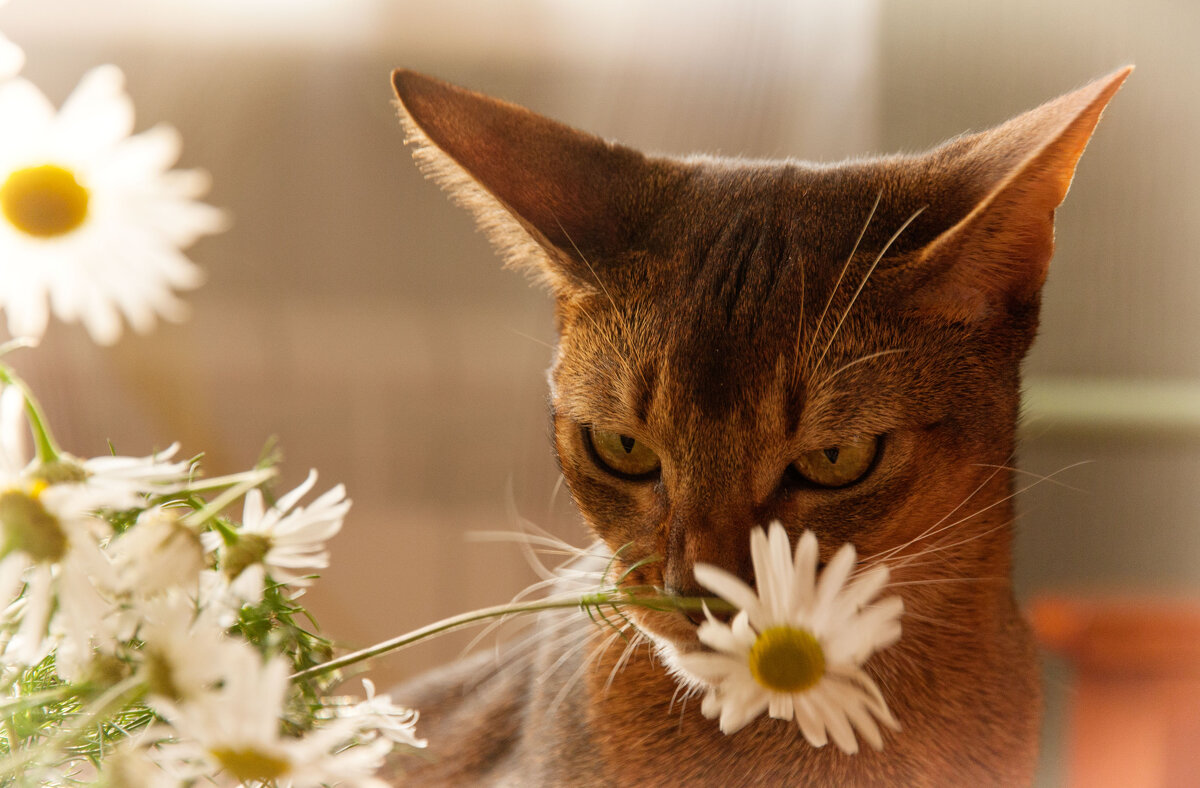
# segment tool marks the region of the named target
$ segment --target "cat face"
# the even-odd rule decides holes
[[[1039,292],[1053,248],[1053,215],[1101,111],[1126,76],[1126,69],[986,132],[958,138],[925,155],[861,160],[838,166],[714,159],[647,157],[506,104],[406,71],[393,75],[402,117],[420,164],[476,215],[505,258],[547,284],[554,295],[560,340],[550,376],[555,442],[562,471],[586,522],[614,555],[613,577],[683,595],[705,595],[691,572],[697,562],[712,563],[753,583],[749,530],[779,519],[792,534],[815,530],[825,559],[843,542],[853,542],[864,562],[886,561],[914,619],[958,611],[985,622],[999,598],[1010,608],[1011,476],[1021,361],[1036,332]],[[696,648],[695,623],[683,614],[635,610],[635,622],[668,653]],[[907,624],[902,648],[923,638]],[[937,584],[955,577],[987,582]]]
[[[995,471],[1011,461],[1020,359],[1034,334],[1037,300],[1005,305],[1003,319],[951,320],[922,308],[917,259],[948,219],[923,208],[918,189],[903,180],[908,161],[882,165],[849,195],[844,173],[790,164],[754,165],[705,161],[679,167],[675,199],[644,232],[641,250],[604,265],[603,287],[559,301],[560,347],[551,373],[556,444],[560,463],[581,512],[618,559],[614,567],[628,582],[690,596],[706,595],[692,578],[695,562],[714,564],[753,582],[749,529],[778,519],[794,534],[811,528],[828,552],[851,540],[866,560],[913,541],[912,549],[889,555],[897,567],[933,543],[949,550],[942,561],[974,576],[1006,576],[1007,530],[981,508],[1010,494],[1007,475]],[[688,648],[694,643],[694,623],[678,614],[638,612],[640,626],[673,646]],[[923,543],[921,534],[988,485],[992,488],[961,510],[963,522]],[[951,543],[978,541],[969,551]]]

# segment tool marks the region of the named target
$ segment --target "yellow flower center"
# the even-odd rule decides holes
[[[210,751],[225,770],[244,783],[252,781],[267,782],[285,775],[289,769],[289,763],[285,758],[256,750],[252,748],[217,748]]]
[[[12,488],[0,494],[0,532],[4,536],[0,546],[0,556],[19,549],[38,562],[52,563],[60,560],[65,554],[68,546],[66,534],[57,518],[47,510],[40,500],[40,493],[45,486],[41,483],[36,483],[30,492]]]
[[[77,229],[87,217],[89,192],[77,181],[74,172],[56,165],[48,164],[25,168],[12,172],[0,188],[0,211],[13,226],[26,234],[41,238],[49,238],[64,235]]]
[[[261,534],[250,533],[240,535],[235,543],[225,547],[222,563],[226,577],[230,580],[234,580],[247,568],[263,561],[271,546],[270,538]]]
[[[825,658],[821,647],[815,636],[806,630],[785,626],[766,628],[758,637],[749,652],[749,668],[754,679],[763,687],[778,692],[799,692],[809,689],[821,679],[825,672]]]
[[[169,656],[154,648],[148,648],[143,651],[143,662],[147,686],[150,693],[164,697],[175,702],[185,700],[184,693],[176,681],[174,666]]]

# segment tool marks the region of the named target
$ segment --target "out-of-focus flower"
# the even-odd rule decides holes
[[[136,634],[142,644],[142,667],[151,705],[157,708],[190,702],[211,691],[232,672],[242,668],[241,650],[246,644],[231,639],[213,617],[198,609],[194,600],[177,589],[138,606],[139,624]]]
[[[0,305],[7,314],[9,331],[15,336],[41,337],[46,328],[50,311],[66,322],[81,321],[96,342],[111,345],[122,333],[121,314],[139,333],[152,329],[158,317],[180,321],[187,311],[173,291],[199,286],[202,272],[180,252],[201,236],[222,230],[227,222],[221,212],[196,200],[208,190],[208,176],[197,170],[169,170],[180,154],[179,134],[164,124],[130,137],[135,116],[119,68],[104,65],[87,73],[57,113],[42,93],[26,79],[14,78],[0,83],[0,229]]]
[[[189,589],[195,594],[199,574],[205,567],[205,551],[197,532],[183,524],[173,511],[153,507],[141,513],[136,523],[109,544],[109,552],[115,561],[121,593],[143,597],[150,597],[173,588]]]
[[[342,721],[315,729],[299,739],[280,735],[280,717],[289,684],[287,661],[276,657],[264,663],[255,649],[237,642],[240,647],[230,652],[231,665],[220,688],[186,703],[165,707],[163,712],[177,735],[177,742],[162,745],[154,756],[172,774],[215,780],[217,785],[276,784],[304,788],[326,785],[381,787],[386,784],[373,776],[393,744],[386,737],[353,746],[355,727]]]
[[[728,626],[709,614],[697,633],[700,641],[714,650],[676,655],[676,669],[685,682],[699,682],[707,688],[701,710],[706,717],[718,717],[722,732],[734,733],[765,711],[778,719],[796,720],[805,738],[814,746],[823,746],[830,737],[846,754],[859,751],[854,729],[877,750],[884,745],[877,721],[894,729],[899,729],[876,683],[861,667],[871,655],[899,640],[903,601],[896,596],[874,601],[887,582],[889,570],[879,565],[850,580],[856,561],[855,547],[847,542],[817,577],[818,544],[813,532],[804,532],[792,557],[787,534],[779,523],[772,523],[769,536],[756,528],[750,538],[758,593],[736,577],[713,566],[698,564],[694,569],[697,581],[741,609]]]

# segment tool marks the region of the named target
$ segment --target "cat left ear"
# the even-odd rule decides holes
[[[916,268],[930,274],[933,281],[920,289],[915,307],[921,313],[934,313],[956,321],[975,322],[993,313],[999,305],[1034,302],[1044,282],[1054,245],[1053,213],[1067,194],[1077,164],[1107,104],[1133,69],[1129,66],[1023,114],[990,131],[948,144],[945,149],[971,142],[971,152],[956,165],[996,183],[967,215],[922,250]]]
[[[495,99],[408,70],[396,70],[392,76],[400,118],[418,165],[459,203],[473,212],[478,223],[508,264],[528,269],[559,295],[581,288],[595,289],[598,268],[606,257],[629,247],[639,225],[652,211],[652,186],[657,170],[642,154],[538,115],[522,107]]]

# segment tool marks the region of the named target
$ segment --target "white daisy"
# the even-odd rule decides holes
[[[178,742],[162,745],[154,756],[170,773],[197,778],[204,776],[219,785],[276,784],[304,788],[325,785],[382,787],[386,785],[373,776],[393,744],[384,738],[354,746],[354,726],[343,723],[316,729],[299,738],[280,735],[280,717],[289,686],[289,665],[278,656],[264,663],[252,646],[236,643],[240,648],[231,652],[226,677],[221,687],[192,701],[164,707],[164,714],[178,736]]]
[[[758,593],[736,577],[711,565],[699,564],[694,569],[696,580],[740,609],[728,626],[706,612],[707,621],[698,628],[698,639],[713,650],[675,655],[673,667],[684,682],[699,683],[707,689],[701,711],[707,718],[719,717],[721,730],[730,735],[765,711],[775,719],[796,720],[804,736],[814,746],[823,746],[829,737],[847,754],[859,751],[854,728],[877,750],[884,745],[876,720],[895,730],[900,729],[875,682],[861,667],[871,655],[899,640],[903,601],[896,595],[872,602],[888,581],[888,570],[881,565],[849,579],[857,560],[853,545],[845,543],[817,578],[818,549],[815,534],[805,531],[791,556],[787,533],[777,521],[770,526],[769,537],[759,527],[750,536]]]
[[[222,626],[211,616],[197,609],[195,601],[177,589],[139,605],[139,625],[135,634],[143,644],[140,652],[142,673],[148,690],[150,704],[161,711],[162,704],[181,704],[201,697],[243,664],[240,653],[246,644],[229,637]]]
[[[17,77],[0,84],[0,231],[0,306],[7,312],[9,332],[16,336],[40,337],[45,331],[50,308],[64,322],[82,321],[95,342],[113,344],[122,333],[121,314],[139,333],[152,329],[158,317],[180,321],[186,310],[172,291],[199,286],[202,272],[179,251],[203,235],[221,231],[227,223],[221,212],[196,200],[208,190],[208,177],[198,170],[169,170],[180,155],[180,139],[175,129],[161,125],[131,137],[134,114],[121,71],[111,65],[89,71],[58,112],[31,82]]]
[[[365,677],[362,681],[366,699],[355,704],[350,698],[343,699],[342,704],[332,703],[325,707],[331,718],[351,721],[360,734],[382,735],[394,743],[417,748],[426,747],[427,741],[417,738],[415,730],[419,715],[416,710],[394,704],[389,695],[377,695],[374,683]]]
[[[16,664],[27,665],[38,663],[59,641],[58,673],[69,679],[99,636],[94,625],[110,613],[110,605],[97,588],[111,587],[117,579],[110,561],[99,547],[99,536],[107,525],[82,513],[69,485],[50,486],[39,481],[5,488],[0,495],[0,600],[8,604],[19,592],[23,595],[0,616],[0,622],[10,633],[3,643],[3,658]]]
[[[156,507],[143,511],[135,524],[111,542],[107,550],[114,560],[119,578],[120,593],[150,597],[174,588],[190,589],[195,594],[199,574],[205,567],[205,551],[198,534],[192,529],[182,523],[173,511]]]
[[[345,487],[339,484],[320,496],[306,507],[296,506],[297,502],[315,486],[317,475],[313,469],[303,483],[283,496],[270,508],[265,507],[261,491],[255,488],[246,494],[242,524],[232,544],[225,544],[220,534],[211,531],[202,536],[208,549],[219,551],[221,569],[235,596],[244,601],[257,602],[261,597],[266,574],[278,582],[298,587],[310,585],[312,571],[329,566],[329,553],[324,544],[341,529],[350,501],[345,499]]]
[[[186,470],[186,464],[165,462],[162,454],[144,458],[105,457],[94,460],[76,460],[64,454],[45,462],[31,456],[25,394],[14,384],[0,392],[0,603],[10,607],[0,616],[0,625],[8,633],[0,636],[0,654],[22,666],[36,663],[57,646],[57,664],[60,675],[70,678],[78,674],[96,647],[111,651],[118,635],[111,595],[121,585],[114,563],[99,545],[111,534],[107,523],[92,515],[99,508],[123,509],[143,504],[142,495],[156,490],[157,485],[177,481]]]

